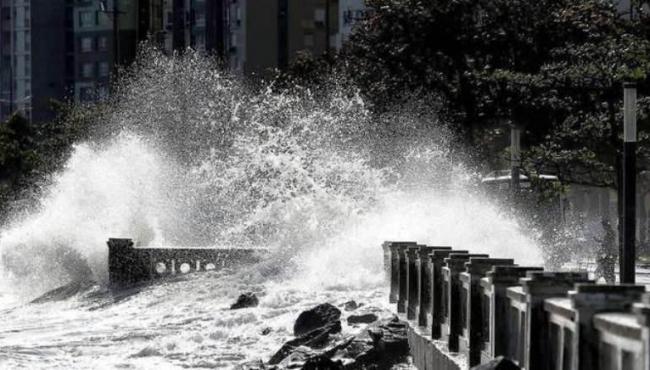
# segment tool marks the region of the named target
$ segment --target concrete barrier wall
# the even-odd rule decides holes
[[[167,276],[225,268],[240,264],[258,261],[260,256],[268,252],[262,249],[242,248],[204,247],[136,247],[131,239],[109,239],[107,243],[109,251],[108,258],[109,279],[112,286],[126,286]]]
[[[650,297],[643,286],[625,285],[597,285],[590,281],[586,272],[545,272],[541,267],[516,265],[513,259],[492,258],[446,247],[420,245],[415,242],[385,242],[383,246],[387,283],[390,287],[389,302],[395,303],[398,314],[410,324],[409,339],[414,365],[419,369],[463,369],[478,368],[503,356],[521,369],[534,370],[650,370]]]

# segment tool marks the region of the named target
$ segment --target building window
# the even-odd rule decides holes
[[[81,71],[82,73],[82,77],[87,78],[92,78],[94,74],[94,64],[92,63],[84,63],[83,62]]]
[[[24,19],[24,26],[27,28],[31,27],[30,26],[30,8],[28,7],[25,8]]]
[[[107,77],[109,74],[110,70],[109,63],[107,62],[101,62],[98,64],[99,76],[100,77]]]
[[[81,51],[84,52],[92,52],[93,46],[93,41],[92,37],[82,37],[81,40]]]
[[[314,12],[314,21],[321,24],[324,24],[326,19],[326,14],[325,9],[321,8],[317,8]]]
[[[314,45],[314,36],[311,34],[308,34],[304,35],[304,46],[307,47],[313,47]]]
[[[107,100],[109,96],[109,90],[107,86],[102,86],[99,86],[97,93],[99,99],[103,101]]]
[[[98,38],[98,50],[102,51],[106,51],[108,47],[108,40],[106,36],[102,36]]]
[[[96,25],[96,17],[94,12],[86,11],[84,11],[79,13],[79,24],[81,28],[87,28]]]
[[[86,102],[93,101],[94,97],[94,91],[92,87],[81,87],[79,90],[79,98],[82,102]]]

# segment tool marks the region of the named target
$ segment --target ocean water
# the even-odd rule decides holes
[[[146,49],[136,67],[125,75],[118,94],[101,110],[92,112],[99,133],[96,138],[76,144],[66,165],[43,191],[37,211],[16,215],[0,232],[0,368],[232,368],[255,359],[267,360],[291,335],[293,322],[302,310],[324,302],[340,305],[351,299],[378,309],[388,308],[381,243],[386,240],[413,240],[430,245],[447,245],[500,257],[514,257],[519,264],[541,264],[541,254],[533,236],[477,192],[459,148],[451,148],[450,133],[425,106],[404,106],[385,116],[375,117],[355,90],[336,81],[325,91],[298,90],[284,93],[246,88],[235,78],[218,71],[211,60],[193,52],[171,58]],[[231,245],[269,248],[269,256],[258,264],[244,268],[179,276],[134,290],[115,292],[107,289],[107,238],[130,237],[139,245]],[[43,293],[71,282],[82,286],[73,295],[41,303],[28,303]],[[239,294],[251,291],[261,298],[259,307],[237,310],[228,309]],[[343,336],[362,329],[344,325]]]

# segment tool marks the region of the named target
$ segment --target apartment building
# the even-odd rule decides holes
[[[181,51],[187,48],[223,55],[224,51],[226,6],[229,0],[164,0],[163,9],[164,16],[163,25],[163,47],[168,52]]]
[[[262,2],[254,0],[231,0],[226,9],[226,57],[232,70],[242,74],[266,76],[276,69],[286,68],[301,52],[321,55],[336,47],[339,21],[338,12],[339,0],[275,0]]]
[[[66,47],[66,74],[69,88],[73,91],[68,92],[75,100],[84,102],[104,98],[109,94],[109,88],[110,76],[113,66],[114,51],[113,44],[113,24],[112,15],[102,8],[102,4],[97,1],[77,1],[74,6],[66,7],[67,16],[72,24],[72,30],[68,32]]]
[[[50,98],[62,98],[65,94],[65,51],[66,29],[70,28],[65,16],[65,2],[61,0],[2,0],[0,10],[0,119],[4,119],[14,111],[20,111],[29,119],[41,120],[51,118],[47,108]],[[47,59],[47,63],[38,62]]]
[[[339,47],[351,31],[353,23],[365,16],[363,0],[0,0],[0,121],[17,111],[34,121],[50,120],[54,115],[49,106],[51,100],[73,99],[80,102],[102,99],[110,93],[110,79],[116,65],[126,65],[135,59],[138,43],[144,40],[152,40],[169,53],[182,51],[191,48],[220,56],[229,68],[238,73],[249,76],[268,76],[273,70],[285,68],[301,53],[321,55]]]

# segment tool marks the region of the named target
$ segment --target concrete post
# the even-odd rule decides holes
[[[390,246],[394,243],[390,241],[386,241],[382,243],[383,257],[384,279],[385,283],[386,283],[390,284],[391,280],[391,253]]]
[[[435,250],[430,255],[431,283],[431,302],[427,319],[431,326],[431,333],[432,339],[440,339],[442,334],[441,330],[444,319],[444,306],[445,298],[443,297],[444,285],[443,268],[445,263],[444,261],[451,253],[458,254],[467,254],[469,251],[449,250]]]
[[[417,266],[420,285],[419,298],[419,303],[416,309],[416,317],[419,326],[428,327],[429,323],[430,323],[429,318],[431,312],[432,294],[432,267],[430,262],[431,254],[435,251],[446,251],[451,252],[451,247],[431,246],[424,246],[419,249],[416,263]]]
[[[130,239],[120,239],[110,238],[107,243],[109,251],[108,255],[109,281],[111,285],[120,286],[131,284],[140,281],[151,279],[150,262],[148,256],[145,258],[143,253],[140,253],[133,248],[133,241]]]
[[[413,245],[417,244],[414,242],[387,242],[390,253],[390,284],[389,303],[397,303],[399,299],[400,285],[400,251],[406,246]]]
[[[443,284],[444,313],[444,317],[442,325],[442,338],[447,341],[449,350],[453,352],[458,352],[459,348],[459,338],[461,331],[462,307],[461,296],[461,285],[459,279],[459,275],[465,268],[465,264],[471,257],[489,257],[488,255],[482,254],[457,254],[451,253],[445,260],[446,265],[443,268],[444,286]]]
[[[465,353],[468,357],[469,366],[472,367],[480,364],[480,359],[481,349],[480,345],[483,341],[482,336],[482,327],[484,319],[483,314],[483,307],[480,288],[480,280],[491,270],[493,266],[505,266],[514,264],[514,259],[481,258],[471,258],[465,265],[466,271],[458,275],[461,282],[461,302],[465,303],[458,308],[462,310],[460,339],[459,341],[461,353]]]
[[[494,266],[481,281],[481,285],[483,288],[483,322],[481,336],[481,363],[488,362],[499,356],[508,356],[507,349],[509,332],[507,323],[509,316],[509,300],[506,294],[507,288],[520,285],[519,279],[526,276],[528,271],[543,271],[542,267],[507,266]]]
[[[593,324],[593,318],[596,313],[612,311],[628,311],[634,303],[639,301],[645,291],[645,286],[635,285],[608,285],[578,284],[575,291],[569,293],[573,308],[576,312],[577,334],[574,338],[573,349],[577,356],[573,357],[574,364],[573,369],[580,370],[590,370],[598,368],[599,342],[597,332]]]
[[[406,306],[406,314],[407,320],[416,320],[416,308],[419,304],[419,297],[420,283],[418,275],[418,264],[417,262],[419,249],[424,245],[417,245],[406,248],[407,268],[407,290],[405,306]]]
[[[527,301],[526,318],[526,324],[522,334],[524,353],[524,369],[529,370],[550,370],[550,364],[547,357],[550,349],[547,339],[549,335],[549,324],[544,308],[544,299],[564,296],[578,283],[589,283],[588,272],[528,272],[527,277],[520,280]]]
[[[641,327],[641,339],[643,343],[643,361],[644,365],[643,370],[650,370],[650,294],[646,293],[643,297],[641,303],[635,303],[633,306],[633,311],[637,317],[637,321]]]
[[[398,268],[398,290],[397,309],[398,313],[406,313],[407,293],[408,295],[407,282],[408,271],[407,268],[407,259],[406,252],[410,245],[411,244],[397,244]]]

